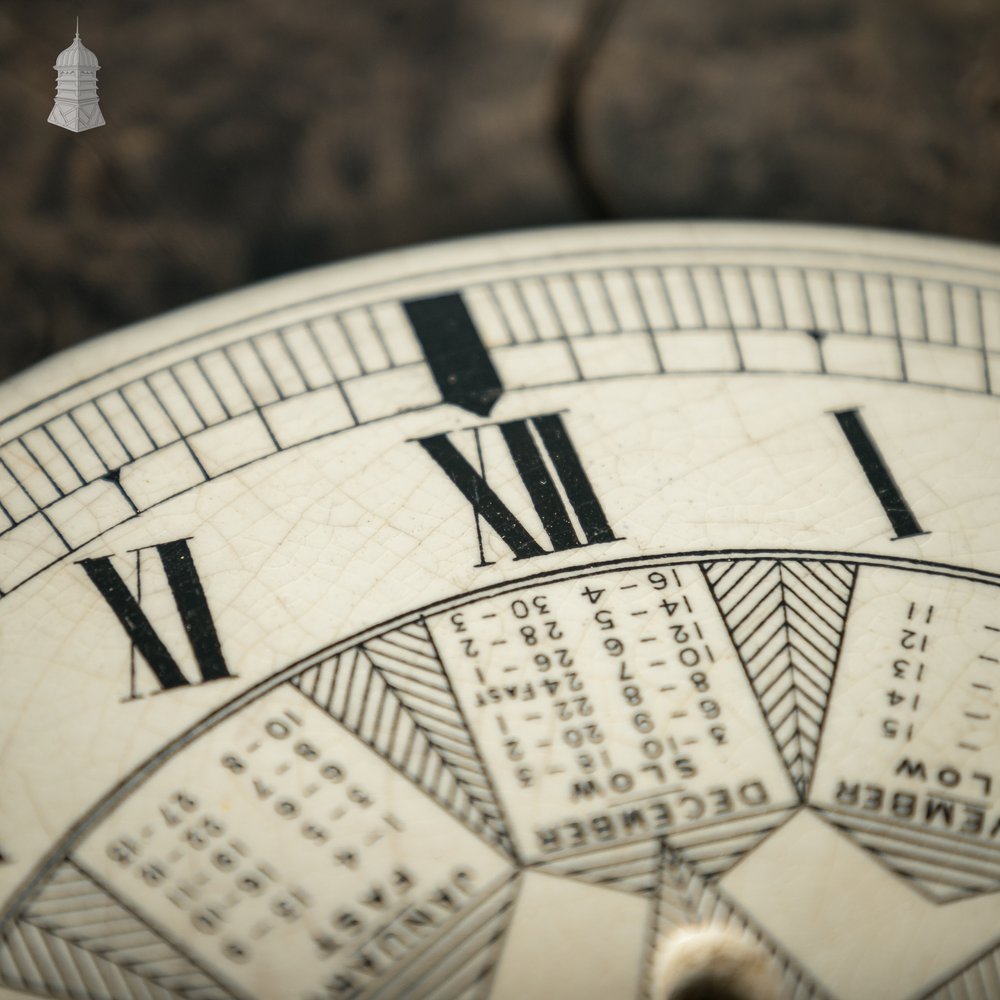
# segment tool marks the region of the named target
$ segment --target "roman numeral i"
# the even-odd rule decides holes
[[[475,469],[444,433],[420,439],[420,444],[472,506],[477,520],[481,518],[492,528],[518,559],[530,558],[552,552],[617,540],[560,415],[548,414],[498,424],[491,428],[473,429],[480,470]],[[488,431],[499,432],[551,547],[544,548],[487,482],[482,437]],[[577,518],[575,526],[564,498]],[[480,541],[481,565],[486,563]]]
[[[881,505],[895,532],[892,540],[901,540],[930,533],[924,531],[903,495],[878,446],[870,433],[857,407],[833,413],[864,474]]]
[[[203,682],[231,677],[224,656],[202,583],[196,568],[187,539],[181,539],[153,546],[160,560],[170,591]],[[136,651],[149,665],[162,689],[173,689],[191,684],[157,632],[140,604],[108,556],[80,560],[80,564],[118,619]],[[131,697],[135,696],[133,676]]]

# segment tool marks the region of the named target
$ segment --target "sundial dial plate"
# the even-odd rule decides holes
[[[309,273],[186,310],[60,356],[8,385],[0,451],[0,623],[4,928],[0,980],[11,997],[653,997],[657,949],[676,926],[713,922],[766,947],[790,997],[989,997],[1000,972],[1000,655],[997,388],[1000,384],[1000,256],[973,245],[852,231],[709,225],[608,227],[513,236],[432,247]]]

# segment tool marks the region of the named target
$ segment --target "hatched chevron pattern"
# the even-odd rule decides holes
[[[645,894],[654,892],[659,884],[661,861],[660,838],[654,838],[599,847],[536,863],[531,866],[552,875],[580,880],[631,893]],[[670,848],[704,880],[717,879],[784,822],[799,807],[789,807],[751,816],[737,816],[728,820],[674,832],[669,835]]]
[[[533,865],[538,870],[552,875],[575,879],[631,893],[645,894],[654,892],[659,882],[660,852],[659,839],[650,839],[642,841],[597,848]]]
[[[669,836],[670,846],[704,879],[715,879],[721,876],[785,822],[798,807],[780,808],[763,814],[759,813],[748,816],[738,816],[704,825],[676,831]]]
[[[310,667],[289,682],[358,737],[475,832],[511,853],[511,841],[492,787],[425,624],[420,620],[392,630]]]
[[[790,1000],[832,1000],[829,994],[800,967],[797,962],[753,922],[752,918],[726,896],[717,885],[704,879],[675,851],[664,842],[660,843],[662,860],[656,912],[650,954],[651,961],[662,939],[680,926],[693,924],[710,925],[726,928],[747,940],[758,943],[769,951],[774,959],[782,979],[781,997]],[[652,976],[647,973],[647,996],[652,1000],[650,988]]]
[[[390,982],[370,996],[370,1000],[394,1000],[404,997],[408,1000],[486,1000],[505,934],[513,913],[513,908],[521,878],[516,873],[499,884],[456,924],[441,935],[402,970],[394,973]]]
[[[0,981],[9,986],[54,997],[95,1000],[235,1000],[236,995],[196,965],[71,861],[63,863],[21,912],[17,921],[9,928],[0,950]]]
[[[920,1000],[994,1000],[1000,996],[1000,943],[998,943],[955,975],[941,983],[923,996]]]
[[[806,799],[818,750],[821,731],[844,632],[857,570],[857,566],[832,561],[749,559],[706,563],[701,566],[758,700],[777,747],[802,801]]]
[[[909,884],[937,903],[947,903],[985,893],[1000,891],[1000,848],[984,843],[962,840],[955,836],[919,828],[909,829],[865,815],[825,808],[820,810],[820,815],[877,857],[881,863],[906,879]]]

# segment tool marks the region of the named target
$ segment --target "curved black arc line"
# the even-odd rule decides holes
[[[72,383],[13,412],[0,418],[0,427],[37,408],[71,391],[105,376],[156,355],[164,353],[185,344],[247,324],[251,324],[263,318],[324,301],[389,287],[415,281],[424,281],[499,266],[507,267],[536,264],[540,261],[560,261],[568,259],[650,253],[681,253],[692,252],[702,254],[713,251],[738,254],[742,253],[775,254],[790,255],[794,261],[796,254],[823,254],[857,260],[858,256],[920,268],[954,269],[955,265],[941,262],[888,254],[880,255],[872,251],[858,252],[814,245],[770,247],[737,244],[729,245],[688,245],[670,246],[650,244],[636,247],[617,247],[601,250],[588,250],[584,247],[578,250],[544,253],[531,257],[486,261],[476,264],[457,264],[453,266],[326,292],[310,298],[301,299],[242,317],[234,322],[200,331],[108,367],[102,371]],[[994,270],[984,267],[963,264],[958,266],[958,270],[986,275],[994,279],[1000,278],[1000,268]],[[738,223],[734,225],[763,228],[794,228],[794,223]],[[195,309],[226,297],[227,292],[171,312],[178,312],[185,308]],[[871,269],[859,270],[852,269],[852,273],[863,275],[869,274],[878,277],[888,277],[891,273]],[[428,244],[428,248],[452,245],[458,253],[463,239]],[[974,283],[934,278],[955,287],[979,288]],[[386,254],[365,255],[355,259],[359,261],[369,261],[380,256],[390,256],[395,252],[391,251]],[[971,244],[981,248],[990,246],[969,240],[954,239],[955,243],[966,245]],[[797,265],[772,263],[757,264],[749,261],[749,266],[776,267]],[[571,229],[571,226],[538,229],[533,232],[544,235],[556,229]],[[887,232],[892,231],[858,227],[854,227],[862,233]],[[110,331],[100,336],[107,336],[133,329],[127,327],[114,331]],[[948,237],[934,237],[930,239],[949,243]],[[537,272],[532,272],[518,277],[537,276]],[[443,286],[436,291],[446,291],[454,289]],[[692,266],[690,262],[671,266]],[[629,226],[633,223],[622,223],[614,225]],[[838,232],[842,230],[837,227],[828,227]],[[481,237],[469,237],[470,242]],[[699,266],[700,261],[696,261],[693,266]],[[258,285],[251,285],[247,288],[254,288]],[[344,262],[345,267],[351,262]],[[238,294],[234,291],[228,294]]]
[[[994,400],[1000,397],[978,390],[876,376],[834,373],[826,371],[797,372],[793,371],[716,369],[701,371],[653,372],[592,376],[564,381],[505,389],[505,395],[548,389],[555,390],[630,379],[729,377],[752,378],[815,378],[876,383],[908,389],[927,390],[948,394],[955,393],[960,397],[973,396]],[[111,525],[32,573],[6,591],[0,591],[1,600],[109,532],[180,496],[261,462],[290,453],[301,447],[364,427],[445,406],[443,402],[434,402],[372,419],[358,425],[326,432],[242,463],[142,508],[115,524]],[[36,512],[43,515],[58,502],[72,496],[91,483],[85,483],[39,508]],[[175,441],[121,465],[122,469],[170,447]],[[0,532],[0,541],[11,530],[17,525]],[[296,397],[307,395],[318,390],[309,390]],[[635,332],[650,334],[649,329]]]
[[[12,896],[0,917],[0,940],[7,925],[18,913],[39,882],[68,855],[71,849],[118,805],[121,800],[187,746],[233,714],[310,667],[317,659],[324,659],[406,623],[433,616],[478,600],[550,581],[554,583],[591,574],[602,574],[645,565],[689,565],[711,560],[743,559],[814,560],[841,562],[965,580],[1000,588],[1000,573],[974,570],[949,564],[867,553],[787,549],[722,549],[623,557],[616,560],[594,561],[556,570],[544,571],[474,589],[458,595],[436,601],[367,627],[303,657],[258,682],[216,709],[125,776],[62,835],[51,850],[37,863]]]

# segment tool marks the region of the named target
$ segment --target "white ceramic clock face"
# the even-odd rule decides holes
[[[965,244],[845,230],[651,225],[573,230],[455,243],[313,272],[196,307],[70,352],[7,384],[0,432],[1,987],[11,996],[130,998],[651,998],[658,945],[677,925],[725,924],[771,951],[789,997],[997,997],[1000,992],[1000,253]]]

